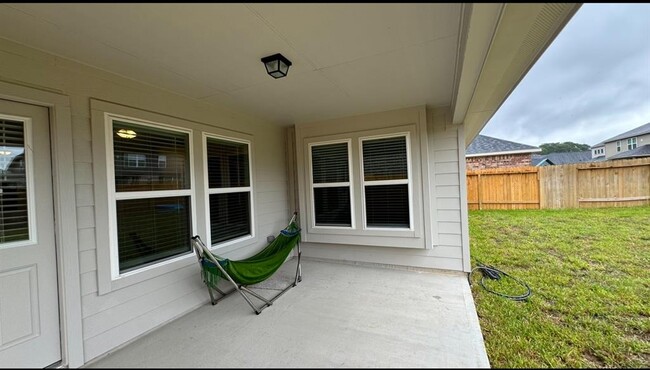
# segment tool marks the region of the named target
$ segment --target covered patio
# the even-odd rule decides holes
[[[17,192],[2,195],[17,208],[0,206],[1,224],[14,234],[0,233],[0,364],[12,367],[489,367],[466,275],[471,269],[465,166],[465,144],[471,142],[580,6],[574,3],[252,4],[27,4],[0,4],[0,130],[5,164],[15,160],[19,171],[5,171]],[[281,231],[298,211],[304,280],[257,317],[241,298],[234,295],[211,307],[190,241],[197,234],[216,255],[236,261],[253,256]],[[273,74],[265,61],[278,53],[289,62]],[[275,279],[294,275],[291,260]],[[282,285],[278,279],[264,282],[266,289]]]
[[[467,368],[490,367],[471,293],[464,273],[357,265],[306,258],[303,262],[303,281],[258,315],[237,295],[229,296],[214,306],[207,304],[192,312],[88,364],[91,368],[118,367],[173,367],[177,368],[212,367],[306,368],[313,367],[453,367]],[[258,285],[258,292],[267,292],[269,296],[293,278],[295,260],[291,260],[270,280]]]

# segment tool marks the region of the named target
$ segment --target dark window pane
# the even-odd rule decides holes
[[[191,232],[190,219],[190,196],[146,199],[117,200],[117,219],[119,259],[120,273],[155,262],[189,252]]]
[[[348,143],[337,143],[339,144],[320,145],[312,147],[312,159],[313,183],[324,183],[347,182],[349,181]]]
[[[0,243],[4,243],[25,240],[29,240],[26,175],[26,167],[24,149],[24,128],[22,122],[5,120],[0,119],[0,205]]]
[[[363,154],[364,176],[365,181],[389,180],[404,179],[408,179],[407,163],[406,136],[398,137],[363,141]]]
[[[210,224],[212,244],[215,244],[251,234],[250,199],[250,192],[240,192],[236,193],[210,194]]]
[[[409,210],[408,187],[406,183],[397,185],[365,186],[366,215],[367,227],[384,227],[409,228]]]
[[[316,226],[344,226],[351,227],[350,196],[349,187],[325,187],[321,188],[314,188],[315,218],[315,222]]]
[[[115,179],[116,192],[133,191],[176,190],[190,188],[189,164],[189,134],[139,125],[118,121],[113,121],[113,130]],[[162,158],[165,164],[160,166]]]
[[[208,138],[207,143],[207,155],[209,186],[211,188],[246,187],[250,186],[248,144]]]

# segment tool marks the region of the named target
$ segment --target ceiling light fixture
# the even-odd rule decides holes
[[[262,58],[261,61],[264,63],[267,73],[276,79],[284,77],[287,75],[289,67],[292,65],[292,62],[279,53],[273,55]]]
[[[117,131],[117,135],[120,137],[128,139],[132,139],[136,137],[137,135],[135,131],[127,129],[121,129]]]

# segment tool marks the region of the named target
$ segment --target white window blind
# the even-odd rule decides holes
[[[327,144],[312,144],[311,149],[312,190],[315,226],[348,227],[352,227],[349,153],[349,142]]]
[[[112,119],[115,193],[115,222],[117,229],[117,244],[120,273],[126,272],[168,259],[191,251],[189,240],[192,232],[191,223],[191,195],[189,145],[189,133]],[[119,130],[132,130],[136,136],[121,137]],[[166,166],[160,166],[160,157],[165,157]]]
[[[5,243],[29,240],[29,227],[27,193],[27,183],[25,159],[25,134],[23,122],[0,119],[0,178],[1,182],[0,193],[0,243]]]
[[[218,138],[207,137],[206,148],[208,176],[209,208],[209,221],[212,244],[217,244],[252,235],[252,221],[250,163],[249,155],[250,151],[249,143]]]
[[[410,228],[410,224],[409,167],[407,136],[403,136],[372,139],[362,139],[363,188],[364,192],[365,220],[367,228]]]

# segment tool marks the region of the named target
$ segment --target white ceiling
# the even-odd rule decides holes
[[[38,4],[0,4],[0,36],[54,54],[191,97],[245,111],[272,122],[285,125],[425,104],[432,106],[451,105],[460,18],[460,4],[47,4]],[[266,74],[260,58],[280,52],[293,62],[287,77],[276,80]]]

